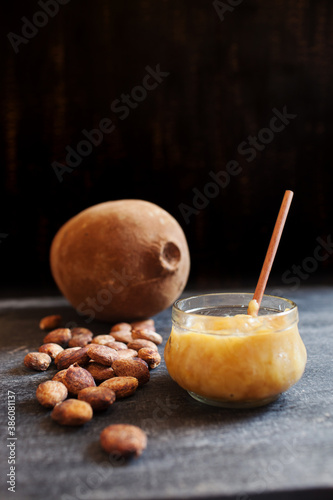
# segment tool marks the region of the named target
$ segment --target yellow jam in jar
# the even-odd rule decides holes
[[[200,296],[176,302],[173,312],[173,327],[164,352],[165,361],[170,375],[179,385],[200,401],[229,407],[245,407],[258,406],[272,401],[298,381],[304,372],[307,357],[306,350],[298,330],[298,317],[297,306],[286,299],[264,296],[265,301],[270,307],[262,307],[257,317],[247,315],[248,294],[212,294],[204,296],[209,300],[203,299],[204,307],[200,308]],[[186,308],[186,301],[192,301],[192,308]],[[214,303],[213,307],[207,307],[210,298]],[[220,296],[222,306],[215,305]],[[223,306],[223,301],[226,297],[229,303]],[[274,311],[274,301],[280,309]],[[238,305],[230,305],[231,301],[238,302]],[[238,314],[243,308],[244,314]],[[222,316],[215,316],[217,311]],[[198,306],[193,308],[193,302]],[[229,312],[224,317],[224,311]],[[232,315],[232,310],[238,313]]]

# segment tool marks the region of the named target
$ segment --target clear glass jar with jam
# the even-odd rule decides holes
[[[201,402],[222,407],[246,408],[264,405],[273,401],[282,393],[287,390],[301,378],[305,368],[307,356],[305,347],[298,331],[298,309],[296,304],[288,299],[266,295],[263,296],[258,316],[249,316],[246,309],[253,295],[245,293],[215,293],[181,299],[175,302],[172,312],[172,330],[165,348],[164,356],[168,371],[172,378],[193,397]]]

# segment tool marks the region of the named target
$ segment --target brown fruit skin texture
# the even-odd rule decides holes
[[[43,344],[43,345],[39,347],[38,351],[44,353],[48,354],[52,359],[55,359],[58,354],[64,350],[59,344],[51,343],[46,343],[48,344]]]
[[[67,344],[71,338],[72,337],[70,329],[66,328],[59,328],[50,332],[44,337],[43,341],[44,345],[46,343],[55,343],[63,346],[67,345]]]
[[[128,376],[123,377],[116,377],[105,381],[98,387],[105,387],[109,388],[115,392],[117,399],[122,399],[131,395],[134,394],[138,386],[138,380],[134,377]]]
[[[55,359],[55,363],[58,370],[66,369],[71,365],[75,363],[79,364],[81,366],[85,366],[89,361],[88,350],[88,346],[80,348],[81,347],[75,347],[66,349],[58,355]]]
[[[90,344],[87,352],[89,357],[98,363],[108,366],[110,366],[113,364],[114,360],[118,359],[117,351],[111,348],[104,345],[94,344]]]
[[[88,364],[86,368],[93,377],[96,382],[99,382],[107,380],[111,378],[115,377],[115,375],[114,370],[110,367],[94,362],[92,362]]]
[[[176,220],[167,212],[153,203],[141,200],[118,200],[99,204],[88,208],[71,219],[58,231],[53,240],[50,253],[50,263],[53,276],[60,290],[74,307],[91,316],[91,308],[87,302],[88,297],[95,298],[97,302],[102,290],[109,294],[111,299],[93,311],[94,318],[109,321],[144,319],[154,315],[170,306],[184,289],[189,275],[190,259],[188,247],[183,230]]]
[[[62,321],[62,317],[59,315],[50,315],[41,319],[39,325],[40,329],[45,330],[52,330],[57,328],[60,327]]]
[[[52,419],[62,425],[75,426],[82,425],[92,419],[93,411],[91,405],[84,401],[80,401],[75,399],[67,399],[67,400],[55,406],[51,414]]]
[[[100,437],[101,447],[109,454],[125,457],[129,457],[133,456],[136,457],[140,456],[147,445],[147,435],[139,427],[127,424],[115,424],[107,427],[101,432]]]
[[[129,349],[133,349],[138,351],[142,348],[147,347],[153,349],[157,351],[158,349],[155,343],[149,340],[143,339],[135,339],[127,345]]]
[[[31,352],[26,355],[24,359],[24,365],[29,368],[38,371],[44,371],[48,369],[52,361],[51,357],[47,354],[45,353],[35,352]]]
[[[68,368],[65,375],[64,379],[64,383],[67,388],[69,393],[76,395],[80,392],[79,391],[87,387],[92,387],[96,386],[93,376],[85,369],[79,366],[73,365]]]
[[[68,391],[66,387],[62,382],[50,380],[39,384],[39,385],[36,391],[36,397],[41,405],[47,408],[53,408],[56,404],[60,403],[66,399],[68,395]]]
[[[157,345],[161,344],[163,341],[163,337],[159,334],[148,329],[133,329],[132,332],[132,336],[134,340],[139,339],[149,340]]]
[[[129,376],[137,378],[140,386],[146,384],[150,379],[150,375],[147,363],[145,363],[142,359],[134,358],[132,359],[120,359],[116,360],[113,364],[113,368],[117,377]]]
[[[113,404],[116,399],[116,395],[114,391],[106,387],[89,387],[81,390],[78,394],[78,400],[85,401],[90,404],[93,409],[99,411],[107,409],[111,404]]]
[[[161,362],[161,357],[159,353],[153,349],[147,348],[143,348],[138,351],[138,357],[146,362],[151,369],[153,369],[157,367]]]

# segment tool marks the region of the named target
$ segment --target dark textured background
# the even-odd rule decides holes
[[[177,218],[186,232],[192,256],[192,284],[204,285],[219,275],[221,286],[229,279],[240,283],[245,275],[257,277],[284,189],[295,189],[295,197],[274,270],[278,283],[284,271],[312,255],[318,235],[325,239],[332,231],[332,166],[333,6],[331,0],[245,0],[221,21],[211,1],[152,1],[72,0],[60,10],[16,55],[6,35],[10,32],[21,34],[23,15],[31,20],[40,7],[32,0],[19,0],[1,3],[0,156],[0,233],[9,235],[0,239],[0,271],[2,284],[49,284],[51,280],[48,263],[48,249],[53,236],[62,223],[82,209],[99,202],[121,198],[143,198],[159,204]],[[72,173],[64,174],[63,182],[59,183],[51,167],[52,161],[64,162],[66,145],[74,147],[82,138],[81,130],[95,128],[104,116],[114,120],[116,128]],[[178,208],[180,203],[192,204],[193,188],[203,189],[211,170],[218,172],[232,159],[238,160],[243,170],[208,206],[186,224]],[[170,74],[123,122],[110,111],[110,102],[139,84],[146,73],[145,67],[158,65]],[[298,116],[250,163],[236,151],[239,144],[268,124],[273,110],[285,107]],[[331,280],[333,259],[326,259],[308,282],[323,276]]]

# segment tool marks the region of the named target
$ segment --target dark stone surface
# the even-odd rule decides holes
[[[108,411],[96,415],[91,422],[80,428],[64,428],[50,420],[50,411],[41,407],[35,399],[35,389],[40,382],[51,378],[55,368],[43,373],[31,372],[23,366],[23,357],[29,350],[36,350],[42,342],[43,335],[38,326],[39,319],[46,314],[61,313],[66,321],[75,321],[84,327],[86,322],[60,297],[25,298],[0,300],[1,350],[1,415],[2,429],[0,498],[70,500],[74,499],[119,500],[145,499],[234,498],[241,500],[256,498],[278,500],[328,499],[333,497],[333,365],[332,361],[333,339],[333,287],[306,288],[292,294],[286,291],[285,295],[297,301],[300,311],[300,331],[308,352],[308,362],[304,376],[298,384],[269,406],[251,410],[228,410],[209,407],[196,402],[172,381],[168,375],[164,364],[153,371],[150,383],[139,390],[133,397],[115,403]],[[139,459],[123,463],[108,457],[99,446],[99,433],[107,425],[120,422],[139,425],[149,434],[148,447]],[[7,439],[7,390],[16,392],[16,494],[7,491],[6,475],[9,471]],[[170,309],[156,316],[157,329],[167,341],[171,326]],[[109,325],[97,323],[90,326],[96,334],[107,333]]]

